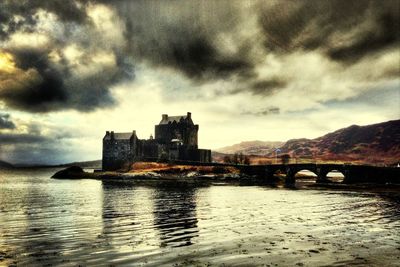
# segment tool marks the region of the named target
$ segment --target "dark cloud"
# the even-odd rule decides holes
[[[77,148],[75,147],[71,147],[70,140],[77,137],[77,134],[67,129],[58,127],[47,127],[42,125],[38,122],[32,123],[24,124],[24,126],[28,128],[26,133],[19,133],[15,131],[6,133],[4,132],[0,132],[0,158],[9,162],[20,164],[53,164],[64,163],[72,160],[74,156],[70,151]]]
[[[33,112],[48,112],[56,110],[73,109],[81,111],[88,111],[111,106],[115,104],[110,92],[110,88],[117,83],[134,78],[132,61],[124,51],[124,44],[109,45],[109,42],[120,40],[111,40],[103,38],[104,32],[99,32],[87,13],[88,1],[34,1],[3,1],[1,5],[0,18],[1,16],[0,28],[3,33],[3,49],[0,53],[7,53],[11,55],[15,68],[14,73],[0,70],[0,100],[4,101],[7,106],[17,109]],[[46,42],[40,47],[34,44],[29,44],[20,45],[14,41],[8,44],[9,37],[16,33],[33,34],[33,42],[35,41],[36,27],[41,19],[37,13],[41,9],[56,15],[61,22],[55,30],[56,36],[48,33]],[[65,54],[65,48],[77,46],[77,53],[81,53],[79,60],[71,61]]]
[[[375,0],[348,1],[342,0],[322,1],[307,0],[303,1],[283,1],[271,8],[269,6],[264,9],[260,18],[260,22],[265,35],[265,46],[268,50],[286,53],[298,50],[323,50],[331,59],[351,63],[371,53],[399,43],[400,39],[400,34],[398,30],[400,26],[400,2],[396,0],[389,0],[385,1]]]
[[[13,144],[42,144],[46,142],[51,142],[51,139],[48,138],[44,136],[32,134],[10,134],[0,133],[0,145]]]
[[[14,83],[13,87],[9,82],[7,87],[0,91],[0,98],[4,100],[8,106],[18,109],[34,112],[46,112],[54,110],[71,109],[76,109],[82,111],[90,111],[99,107],[103,107],[113,105],[114,101],[110,94],[109,87],[118,82],[133,75],[124,61],[117,62],[117,67],[106,68],[101,72],[83,77],[72,75],[73,67],[66,65],[57,65],[49,60],[50,51],[46,50],[21,48],[8,51],[13,55],[16,67],[23,71],[35,70],[30,75],[32,79],[29,79],[23,83]]]
[[[52,105],[60,105],[67,100],[67,92],[63,81],[65,73],[62,73],[53,67],[49,61],[45,51],[33,50],[21,50],[17,51],[11,51],[15,59],[16,66],[25,71],[32,69],[36,70],[38,77],[28,84],[16,85],[16,87],[11,86],[0,91],[0,96],[9,106],[30,111],[47,111],[52,108]]]
[[[254,111],[244,111],[240,114],[245,115],[262,116],[275,115],[280,114],[280,109],[279,107],[275,107],[271,106],[260,110]]]
[[[272,95],[285,87],[288,83],[289,82],[283,79],[284,78],[276,77],[272,77],[269,79],[265,79],[250,77],[246,82],[244,86],[245,87],[238,87],[230,90],[228,94],[233,94],[232,95],[241,93],[244,91],[250,92],[254,95],[263,97]],[[217,92],[218,96],[222,95],[227,92]]]
[[[37,138],[26,136],[27,137],[20,136],[20,138],[5,137],[9,141],[5,142],[0,142],[1,149],[0,150],[0,158],[4,160],[13,164],[34,165],[38,164],[40,165],[57,164],[71,162],[75,160],[68,149],[67,145],[58,143],[59,144],[51,143],[39,142],[39,138]],[[12,143],[12,139],[17,142],[21,140],[23,143]],[[3,137],[0,133],[0,138]]]
[[[15,144],[24,144],[47,145],[54,145],[54,148],[57,148],[57,143],[60,140],[65,140],[76,137],[77,135],[63,128],[55,127],[51,128],[45,127],[36,122],[36,123],[25,124],[24,126],[27,127],[27,133],[19,133],[15,132],[7,133],[0,133],[0,145]],[[11,117],[7,114],[3,115],[7,120]],[[1,116],[0,121],[1,123]]]
[[[248,73],[252,68],[251,62],[246,62],[246,58],[234,57],[226,57],[219,55],[217,51],[206,38],[200,38],[198,39],[190,40],[190,43],[181,44],[173,44],[171,48],[171,58],[162,63],[168,65],[172,65],[176,68],[181,70],[188,76],[194,78],[201,78],[226,77],[236,72],[241,73]]]
[[[363,0],[350,2],[345,0],[317,1],[313,0],[268,2],[260,1],[251,8],[245,7],[257,2],[207,1],[187,1],[183,5],[181,1],[130,1],[104,2],[116,9],[126,26],[125,37],[128,43],[129,53],[140,60],[144,60],[155,66],[169,67],[178,70],[196,82],[207,82],[218,79],[238,78],[243,84],[237,87],[245,88],[255,94],[267,96],[277,92],[293,81],[288,77],[265,78],[257,75],[257,68],[271,52],[279,57],[289,55],[299,51],[323,53],[329,60],[352,64],[375,52],[379,52],[399,44],[399,1]],[[251,16],[258,17],[258,24],[246,24],[246,20],[251,20]],[[261,52],[255,49],[258,43],[263,43],[265,51]],[[242,35],[241,30],[252,34]],[[389,69],[386,76],[393,76]],[[230,90],[229,93],[236,93],[237,90]],[[230,50],[231,46],[237,49]]]
[[[251,91],[256,95],[268,95],[272,94],[281,88],[283,88],[286,84],[286,82],[280,79],[270,79],[266,80],[258,80],[252,84]]]
[[[238,18],[240,10],[229,1],[185,1],[170,1],[166,2],[160,1],[119,1],[115,3],[108,3],[116,9],[124,20],[126,27],[125,36],[129,46],[129,52],[136,57],[149,63],[154,66],[171,67],[181,72],[197,82],[208,81],[212,79],[226,78],[234,74],[246,77],[252,75],[254,65],[248,54],[250,45],[247,40],[239,40],[234,45],[240,47],[236,52],[226,54],[222,46],[225,41],[221,34],[231,34],[239,22]]]
[[[56,0],[49,1],[35,0],[21,0],[17,1],[11,0],[2,0],[0,4],[0,37],[7,37],[9,34],[21,29],[28,30],[32,30],[32,26],[36,24],[37,20],[36,13],[39,10],[46,10],[55,14],[64,22],[69,22],[84,23],[87,17],[85,9],[85,1],[78,1],[70,0],[72,1]]]
[[[121,81],[133,79],[134,62],[143,62],[157,68],[171,68],[187,76],[191,81],[200,84],[216,80],[231,79],[240,82],[237,87],[249,90],[254,94],[267,96],[277,92],[292,82],[289,77],[262,77],[257,72],[257,68],[264,63],[270,54],[274,54],[277,58],[301,51],[322,53],[330,60],[351,65],[374,53],[399,45],[400,9],[398,0],[370,0],[350,1],[342,0],[320,1],[315,0],[266,2],[262,1],[134,1],[124,0],[114,1],[96,0],[54,1],[28,0],[18,1],[6,0],[0,3],[0,37],[4,42],[15,32],[35,33],[39,20],[37,12],[41,9],[56,15],[60,23],[57,36],[49,36],[49,43],[41,49],[7,47],[15,60],[17,67],[24,71],[29,79],[19,82],[16,90],[8,85],[0,91],[0,98],[10,107],[33,112],[47,112],[55,110],[70,109],[89,111],[114,105],[110,88]],[[105,33],[99,33],[94,22],[88,14],[90,7],[98,3],[106,5],[115,12],[114,22],[121,21],[121,25],[115,24],[115,31],[123,31],[123,40],[104,38]],[[83,59],[75,65],[61,55],[56,63],[51,56],[71,45],[77,45],[84,53]],[[99,51],[114,56],[117,63],[113,66],[106,66],[92,60]],[[97,71],[84,75],[75,72],[79,66],[96,67]],[[388,69],[388,75],[393,75],[393,69]],[[234,90],[227,90],[227,94],[238,92]],[[256,22],[247,24],[254,17]]]
[[[117,11],[125,27],[124,33],[126,45],[117,44],[118,48],[111,51],[117,58],[117,65],[114,69],[97,73],[89,77],[72,77],[73,70],[64,57],[56,64],[50,59],[51,52],[58,51],[70,44],[78,43],[80,47],[84,47],[88,65],[92,64],[90,58],[94,49],[102,49],[102,45],[109,46],[110,39],[106,44],[101,43],[101,38],[94,33],[95,29],[85,10],[87,1],[70,1],[63,5],[61,1],[28,1],[17,3],[7,0],[3,5],[1,16],[9,18],[1,25],[6,37],[18,30],[33,31],[38,19],[35,12],[40,9],[56,14],[64,23],[62,30],[71,39],[56,39],[51,36],[50,44],[41,50],[26,48],[8,49],[15,59],[17,67],[25,71],[32,70],[37,77],[26,82],[18,83],[18,89],[8,86],[0,92],[0,97],[10,107],[33,112],[45,112],[71,108],[83,111],[90,111],[100,107],[110,106],[114,104],[110,91],[111,86],[125,79],[134,79],[132,58],[147,62],[154,66],[173,68],[180,71],[194,81],[201,82],[227,77],[236,74],[244,77],[252,75],[253,64],[245,55],[248,50],[244,48],[234,53],[225,53],[217,46],[218,34],[232,29],[236,22],[235,15],[236,9],[225,4],[204,4],[197,2],[183,4],[179,1],[172,1],[168,3],[143,1],[129,1],[103,2]],[[75,36],[70,32],[81,26],[87,37]],[[203,19],[210,5],[216,5],[215,14]],[[17,14],[27,18],[22,22],[14,19]],[[203,11],[199,11],[196,7],[201,7]],[[193,19],[193,24],[186,22]],[[68,23],[75,23],[73,27]],[[215,28],[217,22],[220,26]],[[102,1],[90,1],[94,3]],[[14,25],[11,30],[10,25]]]
[[[15,129],[16,127],[13,121],[10,120],[10,115],[8,114],[1,114],[0,112],[0,129]]]
[[[400,40],[400,20],[398,14],[393,14],[393,12],[388,11],[378,15],[376,19],[376,24],[377,28],[375,32],[368,32],[364,34],[352,44],[348,45],[333,47],[328,50],[328,54],[331,58],[335,60],[346,61],[351,61],[356,60],[372,52],[377,51],[388,46],[398,43]],[[399,5],[396,10],[400,10],[400,6]]]

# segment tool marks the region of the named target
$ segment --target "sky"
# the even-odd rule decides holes
[[[100,159],[104,131],[129,132],[135,129],[140,139],[148,139],[161,119],[161,114],[183,115],[191,111],[194,122],[199,125],[199,147],[213,149],[249,140],[280,141],[296,138],[314,138],[353,124],[366,125],[400,118],[400,0],[332,0],[328,1],[310,0],[264,1],[228,0],[150,1],[60,0],[1,0],[0,5],[0,159],[14,163],[31,164],[51,164]]]

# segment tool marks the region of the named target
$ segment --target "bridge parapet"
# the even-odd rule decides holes
[[[400,168],[394,167],[381,167],[373,166],[351,165],[347,165],[345,169],[346,174],[345,178],[344,183],[376,183],[380,184],[393,183],[400,184]]]
[[[273,179],[275,174],[279,171],[282,173],[286,174],[286,183],[294,183],[298,172],[302,170],[307,170],[317,174],[317,182],[328,182],[327,174],[334,170],[341,172],[344,177],[343,183],[400,183],[400,168],[379,167],[363,165],[335,164],[325,164],[303,163],[301,164],[282,164],[260,165],[249,165],[241,168],[241,172],[251,175],[255,175],[261,178],[269,179]]]

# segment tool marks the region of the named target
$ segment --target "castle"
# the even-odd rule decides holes
[[[211,162],[211,150],[203,149],[198,149],[198,135],[199,125],[195,125],[192,120],[190,111],[187,115],[177,116],[169,116],[163,113],[162,119],[158,125],[155,125],[155,134],[154,139],[151,135],[149,139],[139,139],[135,131],[127,133],[118,133],[107,131],[103,139],[103,145],[102,166],[103,170],[116,170],[128,166],[134,162],[142,160],[149,161],[172,160],[203,162]]]

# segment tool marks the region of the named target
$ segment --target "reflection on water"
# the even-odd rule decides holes
[[[103,205],[102,212],[103,231],[101,236],[105,239],[106,243],[117,249],[120,243],[128,244],[133,248],[142,248],[158,247],[158,242],[156,241],[155,234],[153,229],[154,219],[152,215],[152,208],[154,189],[136,187],[129,184],[118,184],[110,182],[102,182]]]
[[[400,196],[398,192],[387,192],[375,193],[325,190],[292,190],[252,186],[226,186],[196,187],[171,185],[144,186],[88,180],[73,181],[48,179],[55,170],[18,170],[14,171],[0,171],[0,265],[74,266],[81,265],[172,266],[236,265],[323,266],[398,266],[400,246]]]
[[[55,170],[19,170],[11,172],[1,171],[0,176],[0,251],[3,255],[3,263],[9,264],[15,261],[20,265],[36,265],[60,263],[60,259],[66,262],[71,259],[61,259],[64,252],[74,249],[78,250],[84,236],[86,243],[93,239],[99,229],[98,225],[91,219],[97,216],[101,202],[98,192],[99,187],[97,181],[77,181],[76,185],[68,181],[53,181],[48,178]]]
[[[178,187],[169,186],[165,187],[157,187],[154,199],[154,207],[155,225],[160,231],[161,246],[165,246],[169,245],[175,247],[191,245],[192,243],[192,238],[197,236],[197,231],[196,204],[195,197],[196,189],[191,187]]]

